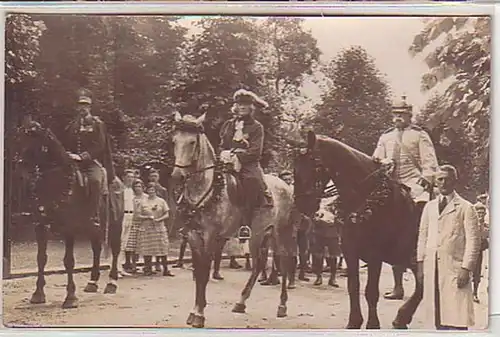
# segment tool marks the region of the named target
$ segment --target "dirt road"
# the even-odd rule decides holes
[[[76,279],[80,304],[79,308],[66,310],[60,308],[65,295],[66,276],[62,275],[47,276],[47,303],[40,305],[29,305],[29,299],[35,285],[35,278],[28,278],[9,280],[3,282],[4,300],[3,321],[6,326],[115,326],[186,327],[185,320],[193,304],[194,286],[190,271],[173,269],[176,275],[174,278],[159,276],[146,277],[142,275],[120,279],[118,293],[114,295],[103,295],[102,291],[107,279],[107,272],[101,273],[100,292],[95,294],[86,294],[82,290],[88,279],[88,274],[77,274]],[[340,289],[336,289],[326,286],[314,287],[311,283],[300,282],[297,289],[289,291],[288,318],[276,318],[276,311],[279,300],[279,286],[262,286],[257,284],[248,302],[246,314],[233,314],[231,310],[240,293],[249,274],[243,270],[232,270],[225,268],[228,261],[224,261],[222,270],[225,280],[219,281],[211,280],[208,289],[208,306],[206,312],[206,327],[215,328],[318,328],[341,329],[346,325],[349,310],[346,286],[346,278],[339,278]],[[382,328],[389,329],[398,308],[402,302],[380,299],[379,312]],[[482,304],[475,304],[476,320],[476,329],[484,329],[487,325],[487,296],[485,292],[487,281],[483,281],[481,294]],[[389,267],[384,265],[380,289],[382,293],[392,286],[392,274]],[[423,322],[424,313],[422,307],[417,312],[412,328],[417,329],[428,328]],[[408,276],[405,281],[405,288],[409,293],[413,286],[412,278]],[[361,275],[362,289],[364,289],[367,271],[363,270]],[[364,296],[362,294],[361,301],[365,317],[367,312]]]

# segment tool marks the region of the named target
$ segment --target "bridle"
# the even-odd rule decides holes
[[[195,166],[198,160],[200,154],[201,148],[201,135],[205,133],[202,126],[194,125],[190,123],[181,122],[176,124],[176,130],[182,131],[191,132],[196,134],[196,138],[195,147],[192,154],[190,163],[185,165],[174,164],[174,167],[184,169],[189,169]],[[202,173],[208,170],[216,168],[216,163],[197,170],[188,172],[184,180],[184,191],[186,186],[187,181],[193,176],[197,174]],[[207,190],[196,204],[191,206],[193,209],[197,209],[207,199],[210,194],[214,189],[214,180],[211,184],[210,188]],[[178,199],[176,203],[179,205],[183,199],[185,199],[183,192]]]

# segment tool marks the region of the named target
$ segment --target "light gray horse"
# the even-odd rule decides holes
[[[172,175],[177,181],[182,180],[184,184],[183,195],[184,205],[192,217],[188,238],[192,253],[196,289],[195,304],[187,319],[187,324],[200,329],[205,325],[206,290],[209,277],[213,253],[220,249],[220,244],[227,238],[233,237],[240,226],[243,214],[237,201],[238,183],[236,176],[229,172],[220,173],[215,151],[204,132],[203,125],[206,115],[196,118],[190,115],[182,116],[176,112],[175,117],[176,129],[173,138],[175,165]],[[277,317],[286,317],[286,303],[288,298],[286,284],[287,275],[296,247],[295,231],[289,218],[293,203],[293,192],[291,187],[277,177],[266,175],[265,180],[274,198],[274,207],[261,209],[255,213],[252,225],[252,236],[249,243],[252,260],[252,272],[241,294],[241,299],[234,305],[233,312],[244,313],[246,308],[246,301],[249,297],[259,275],[264,268],[266,259],[266,246],[269,238],[273,238],[276,243],[276,248],[280,255],[283,280],[280,302],[277,313]]]

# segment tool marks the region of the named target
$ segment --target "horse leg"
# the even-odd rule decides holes
[[[261,277],[258,280],[259,283],[265,282],[268,278],[266,270],[267,269],[268,261],[269,249],[268,245],[265,249],[264,258],[264,267],[261,273]]]
[[[177,264],[172,267],[175,268],[183,268],[183,261],[185,253],[185,252],[188,242],[187,240],[183,235],[182,240]]]
[[[363,322],[363,318],[361,313],[360,302],[360,296],[359,291],[360,291],[359,268],[359,255],[349,252],[344,255],[345,261],[347,265],[348,283],[348,289],[350,304],[350,311],[348,324],[346,329],[360,329]]]
[[[368,262],[368,277],[367,284],[365,290],[365,297],[368,304],[369,314],[366,329],[380,329],[380,324],[377,311],[377,306],[380,294],[379,293],[379,283],[382,264],[381,260],[377,260]]]
[[[222,257],[222,253],[227,240],[223,239],[217,240],[218,242],[214,255],[214,268],[212,276],[213,279],[220,280],[224,280],[224,278],[220,273],[220,268]]]
[[[289,256],[285,254],[280,256],[280,263],[282,279],[281,287],[280,302],[277,311],[277,317],[282,318],[287,316],[287,307],[286,305],[288,300],[287,285],[287,281],[290,276],[289,273],[290,273],[292,264],[296,264],[296,259],[293,258],[293,256]]]
[[[104,290],[104,294],[115,294],[117,290],[118,272],[118,266],[121,247],[121,226],[118,226],[118,224],[114,224],[114,225],[110,223],[110,228],[109,232],[110,238],[110,243],[112,254],[112,260],[111,267],[109,275],[109,280]],[[126,257],[130,258],[130,254]],[[130,269],[130,266],[127,267]]]
[[[415,264],[410,268],[414,276],[415,280],[415,288],[414,292],[411,296],[399,309],[396,317],[392,323],[393,328],[398,329],[408,329],[408,324],[410,324],[417,309],[423,298],[423,279],[417,278],[417,268]]]
[[[93,265],[92,265],[90,281],[89,281],[84,289],[84,292],[91,293],[96,293],[98,290],[98,286],[97,282],[99,281],[100,275],[100,263],[101,249],[102,249],[101,245],[102,241],[101,239],[99,227],[95,226],[91,226],[91,245],[93,253]]]
[[[36,289],[31,298],[30,303],[35,304],[46,303],[46,297],[44,291],[45,282],[44,271],[48,259],[47,252],[47,230],[44,224],[38,224],[35,229],[37,245],[37,260],[38,272],[36,285]]]
[[[67,234],[65,238],[65,246],[64,265],[66,270],[67,276],[67,294],[65,299],[62,305],[62,308],[66,309],[78,307],[78,299],[75,294],[76,290],[76,286],[74,282],[73,275],[75,263],[74,252],[74,244],[75,240],[72,234]]]
[[[238,313],[245,313],[246,305],[246,301],[250,296],[253,288],[256,282],[259,275],[264,268],[265,258],[267,251],[266,247],[267,245],[267,236],[263,237],[265,238],[260,237],[252,238],[250,242],[250,248],[252,259],[252,269],[251,274],[241,294],[240,300],[236,303],[231,312]]]

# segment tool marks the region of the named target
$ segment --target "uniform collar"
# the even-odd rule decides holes
[[[238,116],[234,117],[234,120],[237,121],[244,121],[245,124],[250,124],[254,122],[254,120],[253,116],[249,115],[245,115],[247,116],[241,116],[243,117]]]

